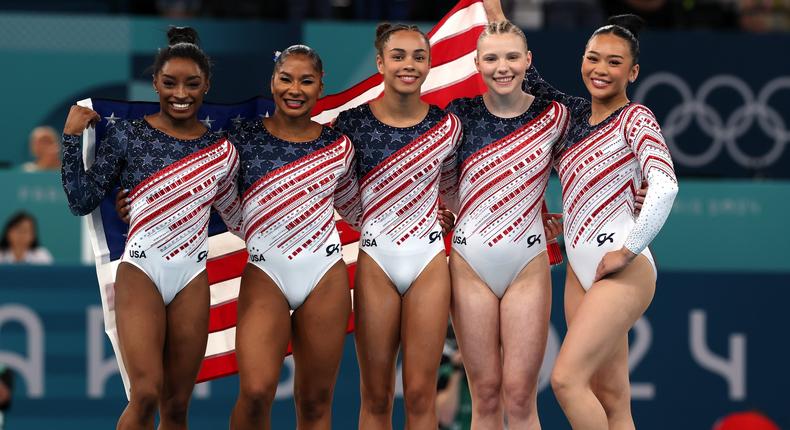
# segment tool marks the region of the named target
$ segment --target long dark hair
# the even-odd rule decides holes
[[[9,231],[17,225],[26,220],[29,220],[33,226],[34,238],[30,249],[35,249],[39,247],[37,224],[35,218],[30,214],[21,210],[10,217],[6,223],[3,229],[0,239],[0,250],[5,251],[10,247],[8,236]]]

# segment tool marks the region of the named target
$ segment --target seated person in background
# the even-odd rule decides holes
[[[61,142],[58,134],[51,126],[40,126],[33,129],[30,135],[29,140],[30,151],[35,160],[22,164],[21,169],[26,172],[51,171],[59,171],[61,167]]]
[[[10,408],[12,396],[13,382],[13,375],[10,369],[4,365],[0,363],[0,430],[4,429],[5,418],[4,420],[6,411]]]
[[[0,264],[52,264],[52,256],[46,248],[40,246],[38,241],[36,224],[35,220],[30,214],[23,212],[16,212],[7,222],[0,237]]]
[[[452,327],[448,325],[448,331],[441,359],[437,389],[436,408],[439,430],[467,430],[471,428],[472,406],[472,401],[467,378],[463,365],[462,357],[458,347]]]

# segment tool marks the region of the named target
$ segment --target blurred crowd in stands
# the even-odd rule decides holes
[[[790,30],[790,0],[502,0],[506,15],[522,27],[529,29],[565,29],[592,28],[601,25],[607,16],[629,12],[644,16],[651,28],[696,29],[727,29],[757,32]],[[196,0],[84,0],[77,2],[62,2],[58,0],[44,0],[33,2],[22,0],[5,0],[0,6],[0,10],[22,11],[157,15],[172,17],[202,17],[289,20],[352,20],[437,21],[456,4],[456,0]]]

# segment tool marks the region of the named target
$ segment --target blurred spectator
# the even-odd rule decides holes
[[[776,31],[785,31],[790,30],[790,0],[740,0],[738,5],[740,26],[744,30],[757,32]]]
[[[196,16],[200,12],[202,5],[202,0],[156,0],[156,8],[160,15],[169,18],[188,18]]]
[[[545,0],[543,4],[544,22],[544,27],[567,30],[578,29],[595,29],[605,24],[605,18],[598,0]]]
[[[601,0],[607,16],[611,16],[626,13],[634,13],[642,17],[651,28],[681,28],[692,29],[699,28],[722,29],[735,29],[737,22],[735,4],[736,0],[686,0],[682,1],[664,0]]]
[[[638,15],[644,19],[650,28],[676,28],[679,24],[679,17],[681,14],[682,2],[666,0],[601,0],[607,16],[619,15],[626,13],[633,13]]]
[[[35,220],[31,215],[24,212],[18,212],[11,217],[7,222],[3,230],[0,240],[0,264],[52,264],[52,257],[47,249],[39,245]]]
[[[409,20],[418,21],[436,22],[451,10],[456,4],[458,0],[435,0],[431,1],[419,0],[409,0]]]
[[[761,413],[752,411],[753,412],[745,412],[733,413],[717,421],[712,430],[780,430],[778,425]]]
[[[5,416],[7,411],[10,407],[12,398],[13,380],[13,375],[10,369],[0,363],[0,430],[5,429]]]
[[[472,409],[472,402],[467,379],[462,362],[462,357],[458,347],[452,327],[448,325],[448,332],[439,370],[439,378],[437,386],[436,409],[440,430],[467,430],[471,429]]]
[[[52,127],[46,126],[40,126],[33,129],[29,137],[29,145],[34,161],[24,163],[20,168],[26,172],[51,171],[58,171],[61,167],[61,145],[59,135]]]

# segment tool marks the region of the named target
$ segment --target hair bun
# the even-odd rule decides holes
[[[199,44],[199,39],[197,31],[191,27],[179,27],[171,26],[167,33],[168,41],[168,45],[171,46],[175,45],[179,43],[189,43],[197,45]]]
[[[620,15],[613,16],[608,19],[608,24],[615,25],[622,27],[626,29],[632,33],[635,38],[637,38],[642,29],[645,27],[646,23],[642,18],[637,15],[633,14],[624,14]]]
[[[376,28],[376,39],[378,39],[384,34],[391,30],[393,28],[393,24],[392,24],[388,22],[383,22],[379,24],[378,24]]]

